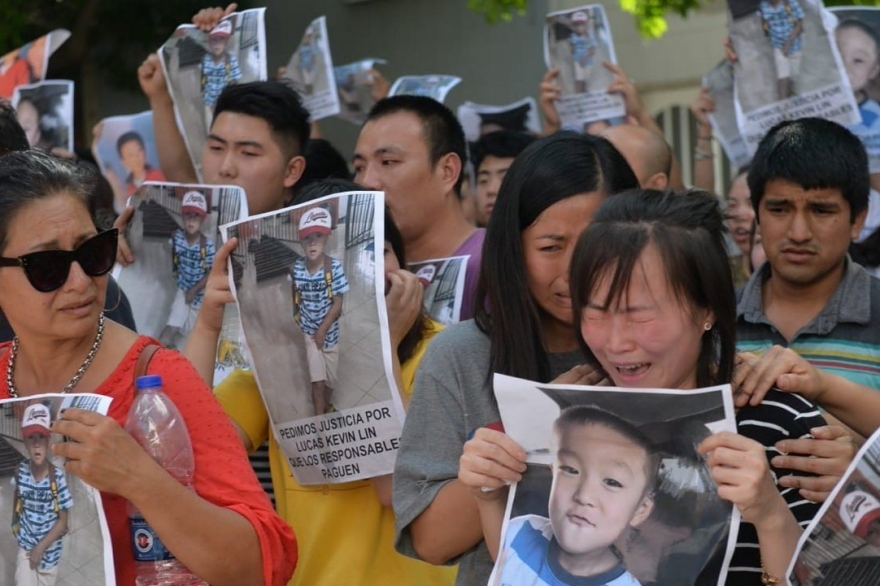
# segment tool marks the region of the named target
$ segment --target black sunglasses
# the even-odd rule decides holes
[[[83,242],[73,251],[59,250],[38,251],[15,258],[0,257],[0,267],[12,267],[19,266],[23,269],[28,280],[36,290],[44,293],[58,290],[67,280],[72,262],[76,261],[88,276],[95,277],[108,273],[115,263],[118,240],[118,229],[114,228],[102,232]]]

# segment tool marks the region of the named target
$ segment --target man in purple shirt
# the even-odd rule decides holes
[[[382,100],[374,106],[361,130],[354,153],[355,181],[371,189],[384,191],[392,216],[403,237],[408,261],[415,262],[469,255],[461,307],[460,320],[473,317],[484,230],[476,228],[465,219],[460,200],[460,191],[463,178],[462,167],[466,159],[466,142],[460,123],[449,109],[433,99],[419,96],[401,95]]]

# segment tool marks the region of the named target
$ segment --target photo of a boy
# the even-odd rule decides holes
[[[122,134],[117,141],[117,151],[122,166],[129,171],[124,183],[127,196],[132,196],[145,181],[165,181],[165,177],[161,170],[150,166],[147,162],[146,147],[142,137],[137,131],[129,131]]]
[[[578,11],[572,14],[570,23],[571,33],[569,37],[573,60],[575,87],[575,93],[584,93],[588,91],[588,84],[593,68],[594,58],[598,44],[591,28],[591,20],[587,11]]]
[[[32,404],[25,409],[21,424],[23,439],[27,450],[28,458],[20,462],[16,475],[12,527],[18,546],[15,575],[15,586],[53,586],[56,582],[63,545],[63,536],[68,532],[68,515],[73,503],[64,472],[50,462],[51,415],[49,410],[44,404]]]
[[[208,207],[206,197],[198,191],[189,191],[183,197],[181,209],[183,220],[183,227],[176,230],[172,236],[172,268],[177,286],[177,290],[171,308],[167,324],[160,335],[159,342],[170,348],[176,347],[186,338],[195,323],[203,299],[205,285],[215,257],[215,246],[213,240],[204,235],[202,227],[207,215]]]
[[[880,502],[875,496],[863,490],[855,489],[847,493],[841,501],[839,513],[847,529],[857,537],[876,547],[880,548]]]
[[[314,90],[314,84],[316,72],[316,66],[317,54],[319,50],[315,33],[311,25],[305,31],[298,55],[299,59],[299,68],[303,85],[302,93],[306,95],[311,95]]]
[[[794,95],[794,79],[799,73],[802,50],[802,38],[804,13],[797,0],[762,0],[758,11],[762,19],[763,27],[773,49],[774,61],[777,77],[778,99],[782,100]]]
[[[835,33],[837,43],[843,63],[858,105],[861,118],[860,122],[847,128],[862,140],[870,157],[880,155],[880,105],[869,97],[867,88],[880,74],[880,41],[875,30],[867,24],[855,19],[845,19],[840,22]]]
[[[217,100],[225,87],[241,80],[242,73],[237,56],[228,47],[233,31],[233,26],[231,20],[224,20],[208,33],[208,50],[203,57],[201,67],[201,81],[202,95],[205,106],[206,121],[209,127],[213,117],[213,111]]]
[[[659,467],[659,458],[651,441],[634,425],[610,412],[591,406],[580,405],[564,409],[553,425],[553,444],[552,483],[549,500],[549,519],[538,515],[525,515],[511,519],[507,528],[501,553],[503,564],[499,583],[506,586],[574,585],[588,583],[595,586],[639,586],[638,580],[629,573],[615,544],[631,528],[637,527],[649,517],[654,507],[654,493]]]
[[[304,255],[294,262],[291,271],[294,319],[304,333],[311,381],[311,391],[315,416],[336,410],[329,401],[337,379],[339,328],[339,318],[342,312],[343,296],[350,288],[340,262],[324,252],[332,231],[332,216],[326,208],[318,207],[303,212],[298,225],[298,232]]]

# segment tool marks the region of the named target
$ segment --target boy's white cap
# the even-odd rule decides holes
[[[867,538],[868,529],[873,521],[880,518],[880,501],[872,495],[862,490],[857,490],[849,493],[842,499],[839,512],[841,518],[849,531],[858,537],[863,539]]]
[[[588,22],[588,16],[586,12],[582,11],[578,11],[573,13],[571,17],[571,21],[576,23],[579,22]]]
[[[195,191],[190,191],[184,194],[182,202],[182,213],[194,213],[203,216],[207,214],[207,202],[205,197],[202,193]]]
[[[209,38],[229,38],[232,34],[232,22],[229,20],[222,21],[210,31]]]
[[[432,282],[436,272],[436,265],[430,264],[422,267],[416,272],[416,276],[419,280],[424,286],[428,286]]]
[[[42,404],[34,404],[26,407],[22,420],[22,434],[24,438],[37,433],[51,434],[51,416],[48,408]]]
[[[299,223],[299,237],[302,239],[314,233],[331,234],[331,229],[332,223],[330,213],[325,208],[319,207],[308,209],[301,217]]]

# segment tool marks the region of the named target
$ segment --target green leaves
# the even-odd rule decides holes
[[[641,35],[647,38],[659,38],[667,31],[666,14],[672,12],[686,18],[690,12],[699,8],[708,0],[620,0],[621,8],[635,17],[637,27]]]
[[[510,21],[515,13],[521,16],[525,14],[525,12],[528,0],[468,0],[468,8],[476,12],[484,14],[486,21],[490,24],[495,24],[501,21]]]

